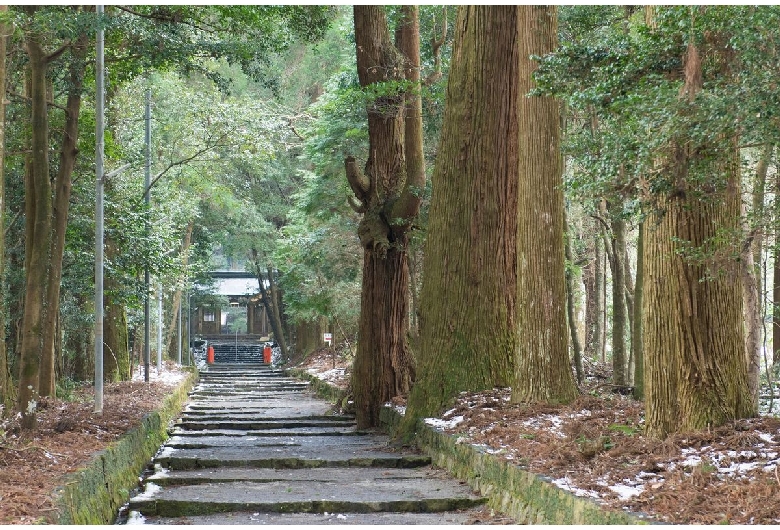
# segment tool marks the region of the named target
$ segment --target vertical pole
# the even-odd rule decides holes
[[[96,228],[95,251],[95,376],[94,385],[95,389],[94,412],[102,415],[103,405],[103,262],[103,246],[104,236],[103,213],[104,133],[104,32],[101,19],[96,38],[96,154]],[[97,5],[97,16],[102,19],[103,11],[103,5]]]
[[[187,316],[187,341],[188,365],[193,365],[192,354],[193,343],[192,336],[192,324],[191,317],[192,313],[191,304],[191,293],[188,287],[187,294],[187,309],[188,307]]]
[[[181,367],[182,361],[182,315],[183,301],[180,295],[180,301],[178,311],[178,316],[177,339],[177,364]]]
[[[147,88],[146,94],[145,115],[145,187],[144,202],[147,208],[147,215],[145,223],[145,229],[148,238],[150,230],[149,215],[151,174],[151,89]],[[145,382],[149,382],[150,355],[151,351],[150,346],[150,322],[149,291],[150,287],[149,256],[147,257],[145,269],[144,324],[144,376]]]
[[[162,359],[163,341],[162,337],[163,317],[163,287],[161,282],[158,289],[158,314],[157,337],[157,366],[158,374],[162,369]]]

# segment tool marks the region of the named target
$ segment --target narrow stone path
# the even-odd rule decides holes
[[[429,456],[392,449],[385,435],[357,431],[353,417],[332,414],[330,405],[307,391],[308,384],[286,376],[283,372],[260,364],[213,364],[201,373],[201,379],[172,435],[154,459],[155,473],[145,479],[145,491],[129,500],[130,523],[161,524],[463,524],[484,518],[484,499],[474,494],[468,486],[431,467]]]

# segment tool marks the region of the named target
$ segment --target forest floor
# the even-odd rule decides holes
[[[611,391],[610,370],[605,365],[586,363],[587,381],[580,387],[581,396],[571,404],[563,406],[511,404],[509,388],[461,395],[452,408],[439,417],[424,420],[431,426],[461,438],[463,443],[483,446],[485,450],[515,463],[528,471],[548,477],[559,487],[613,509],[642,514],[660,522],[676,524],[748,524],[777,525],[780,521],[780,398],[773,399],[773,414],[769,414],[767,402],[762,402],[762,416],[738,421],[709,431],[674,435],[662,442],[643,437],[644,405],[631,398]],[[324,350],[303,364],[309,372],[344,389],[348,384],[348,368]],[[394,407],[404,412],[404,400],[394,400]],[[770,394],[766,387],[761,395]]]
[[[55,509],[52,494],[57,486],[63,483],[65,476],[83,466],[99,451],[139,424],[144,415],[159,407],[165,399],[186,375],[172,364],[165,364],[159,374],[153,365],[150,370],[150,384],[144,383],[142,373],[136,373],[133,381],[104,384],[102,415],[94,414],[94,387],[90,385],[72,388],[66,399],[39,399],[38,428],[30,433],[20,431],[17,417],[0,421],[0,525],[50,523]]]
[[[642,436],[643,408],[639,402],[609,391],[607,367],[590,363],[586,383],[581,386],[581,397],[569,406],[523,405],[509,404],[509,389],[461,395],[454,406],[439,418],[426,419],[429,424],[509,460],[530,471],[550,478],[559,486],[611,508],[644,514],[662,522],[686,524],[780,524],[780,402],[775,398],[774,413],[703,432],[672,436],[661,443]],[[41,400],[38,429],[29,435],[20,431],[16,418],[0,422],[0,525],[46,523],[53,512],[52,493],[67,474],[86,464],[94,454],[138,424],[142,416],[157,407],[185,375],[172,365],[168,365],[159,373],[153,368],[147,385],[138,374],[135,381],[105,385],[103,415],[93,413],[94,399],[91,385],[72,389],[68,399]],[[348,388],[349,368],[340,357],[323,348],[299,366],[340,388]],[[394,405],[403,411],[402,399]]]

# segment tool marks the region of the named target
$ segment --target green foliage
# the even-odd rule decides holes
[[[770,117],[780,92],[765,76],[780,66],[774,43],[779,38],[777,21],[780,11],[776,6],[657,7],[656,28],[647,27],[638,13],[630,13],[616,6],[576,6],[561,9],[561,28],[565,39],[556,53],[540,59],[536,93],[553,94],[566,101],[569,121],[563,151],[572,159],[566,183],[570,196],[582,199],[610,196],[637,197],[641,191],[645,200],[652,202],[652,197],[676,192],[682,184],[687,192],[704,198],[724,184],[722,160],[737,138],[745,142],[778,137],[778,122]],[[684,83],[683,63],[689,41],[702,51],[703,88],[692,102],[679,96]],[[696,152],[697,163],[691,166],[683,182],[671,180],[663,165],[671,146],[677,144]]]

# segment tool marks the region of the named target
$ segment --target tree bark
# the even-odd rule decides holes
[[[359,338],[352,381],[358,428],[378,426],[380,407],[391,398],[408,392],[414,372],[413,359],[408,345],[409,311],[408,231],[417,213],[425,180],[421,148],[413,144],[421,141],[419,105],[419,28],[416,7],[403,7],[395,45],[391,42],[384,6],[354,6],[354,17],[358,77],[362,88],[384,84],[388,89],[367,104],[369,154],[364,171],[360,170],[354,158],[349,156],[345,161],[347,179],[354,193],[359,212],[364,214],[357,231],[364,251]],[[412,90],[392,85],[405,79],[407,74],[411,77]]]
[[[567,313],[573,353],[573,358],[578,385],[582,383],[584,378],[584,372],[582,362],[582,348],[577,329],[577,323],[575,313],[574,280],[571,268],[572,268],[574,261],[571,245],[571,227],[569,226],[566,231],[565,244],[565,258],[571,265],[565,270],[566,278]]]
[[[21,361],[18,407],[22,417],[21,424],[24,429],[34,429],[37,423],[36,412],[39,384],[41,337],[45,311],[45,288],[48,274],[52,208],[48,148],[48,115],[46,85],[47,60],[37,34],[29,33],[25,39],[30,68],[30,91],[32,114],[32,139],[29,169],[26,173],[27,182],[25,199],[26,209],[26,287],[20,355]]]
[[[632,331],[632,357],[634,361],[634,390],[633,392],[634,398],[640,400],[644,398],[644,358],[643,339],[644,331],[642,318],[644,298],[644,256],[645,222],[644,220],[639,223],[637,241],[637,259],[636,278],[634,291],[633,310],[634,313]]]
[[[411,426],[416,418],[437,413],[453,397],[462,391],[478,391],[499,386],[511,386],[516,338],[516,240],[519,149],[518,130],[519,66],[518,17],[517,8],[512,6],[459,6],[443,126],[433,178],[433,190],[420,300],[420,349],[418,357],[418,378],[410,395],[405,422]]]
[[[7,24],[0,22],[0,405],[4,413],[12,408],[11,389],[12,380],[10,376],[6,345],[6,323],[8,319],[7,305],[5,301],[5,226],[4,219],[6,207],[5,196],[5,175],[4,171],[5,157],[5,140],[6,118],[5,107],[6,103],[6,58],[7,38],[10,33],[10,28]],[[8,5],[0,5],[0,14],[6,14],[8,10]]]
[[[534,87],[532,75],[537,66],[532,56],[543,56],[557,49],[557,9],[553,6],[519,6],[520,47],[519,119],[520,135],[517,265],[518,297],[517,301],[518,341],[516,352],[515,379],[512,386],[512,401],[517,402],[537,402],[564,403],[573,400],[578,393],[573,381],[568,351],[565,290],[563,171],[560,149],[560,119],[559,102],[550,96],[526,96]]]
[[[87,35],[82,35],[72,47],[71,58],[69,64],[69,84],[65,115],[65,123],[59,161],[59,167],[55,181],[53,211],[54,215],[49,256],[50,268],[46,290],[46,313],[43,330],[40,378],[40,396],[55,396],[55,372],[56,354],[60,345],[55,343],[57,336],[57,322],[59,318],[60,296],[64,250],[72,184],[72,177],[78,153],[79,120],[83,79],[86,69],[85,58],[88,41]]]
[[[132,373],[129,346],[129,334],[127,324],[126,308],[123,304],[116,301],[119,284],[109,269],[104,279],[104,339],[103,366],[104,380],[112,382],[130,380]],[[110,233],[105,239],[105,255],[107,263],[113,262],[120,251]],[[110,192],[111,187],[110,180],[106,185],[106,192]]]
[[[613,384],[621,386],[626,386],[626,335],[627,313],[625,298],[626,285],[625,280],[625,269],[626,241],[625,237],[626,227],[625,222],[616,211],[611,214],[612,242],[612,314],[613,318],[612,333],[612,350]]]
[[[173,293],[171,319],[166,334],[166,345],[164,351],[168,352],[169,358],[176,359],[177,349],[174,339],[177,335],[177,329],[179,320],[178,316],[182,303],[182,292],[180,288]],[[182,243],[180,254],[182,262],[182,269],[185,270],[188,264],[188,254],[192,241],[192,236],[194,228],[194,220],[190,220],[187,225]],[[182,333],[182,339],[184,340],[184,333]]]

